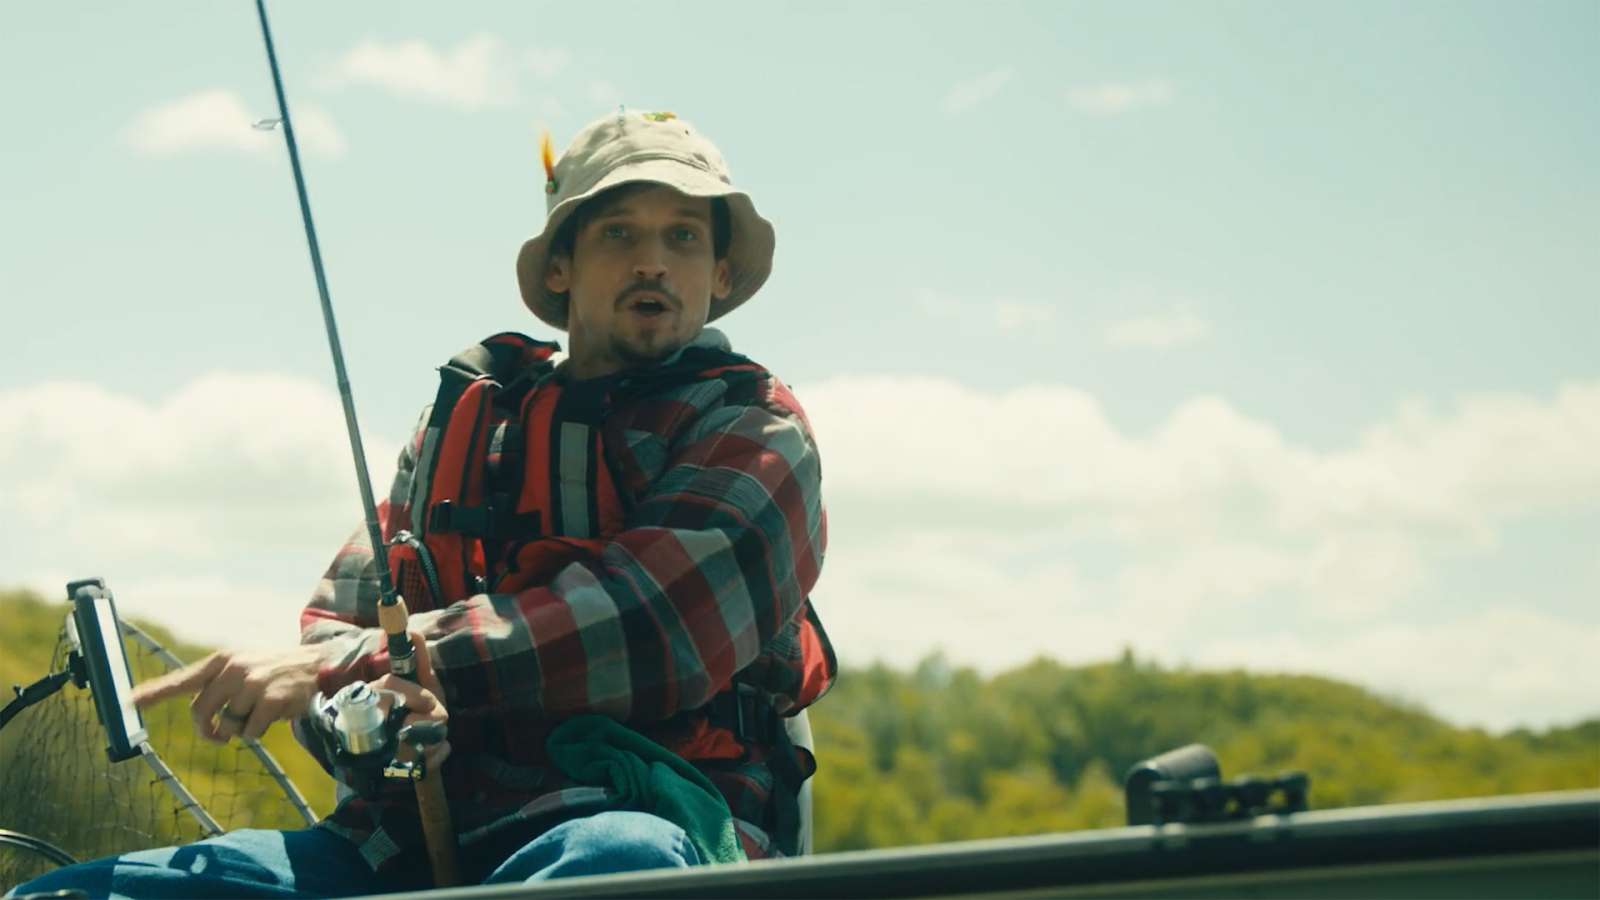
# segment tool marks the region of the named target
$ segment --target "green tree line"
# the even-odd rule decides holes
[[[1119,661],[1071,667],[1045,658],[989,678],[931,656],[908,673],[880,666],[847,671],[812,715],[821,761],[815,787],[817,846],[825,850],[842,850],[1125,825],[1121,777],[1135,762],[1196,741],[1217,751],[1224,778],[1299,770],[1309,774],[1313,809],[1600,786],[1600,718],[1541,732],[1521,730],[1499,735],[1451,725],[1420,709],[1335,680],[1310,676],[1164,668],[1124,653]]]
[[[1312,676],[1164,668],[1128,655],[1103,664],[1071,666],[1044,659],[988,678],[933,655],[909,672],[882,666],[845,669],[833,691],[810,712],[820,763],[814,786],[817,850],[825,852],[1123,825],[1121,776],[1135,761],[1193,742],[1207,743],[1219,754],[1224,777],[1301,770],[1311,775],[1310,805],[1320,808],[1600,786],[1600,718],[1539,732],[1521,730],[1500,734],[1453,726],[1422,710],[1338,681]],[[182,748],[168,762],[205,795],[231,802],[228,825],[296,826],[290,810],[269,791],[237,789],[228,783],[253,769],[228,754],[238,751],[180,738],[190,727],[184,702],[172,701],[146,716],[153,734]],[[47,673],[66,606],[22,591],[0,592],[0,679],[26,684]],[[20,719],[0,734],[0,796],[0,828],[18,828],[14,819],[49,791],[41,785],[18,786],[17,773],[42,767],[26,760],[44,753],[66,771],[75,753],[106,769],[98,732],[75,750],[41,749]],[[332,808],[332,784],[280,723],[263,740],[320,814]],[[208,649],[179,642],[160,626],[139,624],[185,661],[199,659]],[[90,795],[92,786],[69,796],[92,819]]]

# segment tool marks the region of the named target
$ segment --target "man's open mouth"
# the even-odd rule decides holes
[[[654,317],[670,311],[674,308],[667,298],[653,292],[642,292],[638,295],[627,299],[624,304],[625,309],[636,314],[647,317]]]

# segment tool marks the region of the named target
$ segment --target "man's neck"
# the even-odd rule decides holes
[[[568,381],[584,381],[602,378],[619,373],[627,368],[621,361],[607,360],[579,359],[571,356],[558,367]]]
[[[704,328],[688,343],[669,354],[655,360],[631,362],[613,356],[592,357],[582,353],[579,347],[573,346],[567,358],[557,369],[567,381],[588,381],[630,372],[643,371],[673,361],[688,347],[701,346],[730,349],[726,337],[719,331],[713,328]]]

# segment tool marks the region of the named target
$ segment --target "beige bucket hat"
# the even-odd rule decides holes
[[[667,186],[691,197],[724,197],[730,212],[731,237],[728,253],[732,291],[723,300],[712,298],[707,321],[721,317],[751,297],[769,277],[775,242],[773,225],[757,213],[749,196],[733,187],[725,161],[717,148],[686,122],[669,112],[618,111],[583,128],[552,168],[546,187],[548,213],[543,231],[523,244],[516,263],[521,296],[530,310],[544,322],[560,330],[567,327],[567,296],[548,291],[544,283],[551,240],[569,216],[586,200],[610,188],[631,182],[652,182]]]

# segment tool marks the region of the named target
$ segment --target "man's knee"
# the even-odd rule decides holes
[[[684,830],[679,826],[661,817],[642,812],[626,811],[609,811],[570,821],[559,827],[570,829],[564,839],[567,846],[584,853],[630,860],[639,863],[616,871],[648,868],[683,868],[703,862]]]
[[[683,829],[670,821],[647,813],[628,811],[609,811],[567,821],[549,830],[514,854],[490,877],[489,882],[525,881],[662,868],[683,868],[704,862]]]

